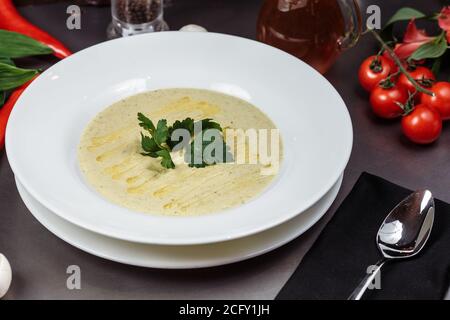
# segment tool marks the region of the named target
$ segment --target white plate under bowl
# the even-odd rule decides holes
[[[15,174],[34,198],[59,216],[74,224],[100,234],[124,240],[149,244],[184,245],[218,242],[246,236],[266,230],[290,219],[309,208],[325,195],[336,182],[347,164],[352,146],[352,124],[346,107],[340,96],[328,81],[312,68],[298,59],[280,50],[255,41],[229,35],[210,33],[162,32],[123,38],[102,43],[81,51],[59,62],[47,70],[32,83],[18,101],[12,113],[7,127],[6,146],[9,161]],[[117,100],[144,91],[172,87],[190,87],[216,90],[240,97],[252,103],[268,115],[280,130],[284,145],[284,158],[278,177],[262,195],[244,205],[220,212],[194,217],[178,217],[137,213],[109,202],[91,188],[80,173],[77,161],[77,146],[84,128],[96,114]]]
[[[283,245],[301,235],[318,221],[327,211],[335,199],[342,183],[342,176],[327,194],[313,206],[302,214],[272,229],[251,236],[229,241],[203,245],[181,246],[152,245],[135,243],[106,237],[76,226],[59,217],[46,208],[30,195],[16,178],[17,188],[24,202],[35,218],[51,232],[68,243],[86,252],[110,260],[131,265],[146,267],[170,269],[180,269],[209,267],[227,264],[244,260],[266,253]]]

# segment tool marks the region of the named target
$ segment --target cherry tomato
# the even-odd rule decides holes
[[[434,109],[424,105],[420,104],[415,107],[412,112],[402,118],[401,124],[404,135],[412,141],[419,144],[428,144],[433,142],[438,139],[441,133],[442,129],[442,120],[440,114]]]
[[[390,119],[398,117],[403,113],[403,109],[397,103],[405,104],[408,98],[407,92],[402,88],[395,85],[393,87],[387,88],[383,88],[382,86],[378,86],[371,91],[370,98],[370,102],[373,110],[376,115],[383,118]]]
[[[358,75],[360,84],[365,90],[369,92],[376,87],[379,82],[384,79],[388,77],[391,72],[391,66],[389,62],[385,57],[381,56],[371,56],[364,60],[359,69]]]
[[[424,93],[421,98],[421,103],[433,108],[439,112],[443,120],[450,120],[450,82],[436,82],[430,89],[436,96],[431,96]]]
[[[428,68],[421,66],[417,66],[414,70],[408,71],[412,78],[420,85],[425,88],[429,88],[431,86],[427,86],[420,82],[430,80],[434,82],[436,78],[432,71]],[[416,92],[416,88],[414,86],[406,76],[403,72],[398,79],[398,85],[404,88],[407,92],[412,93]],[[415,96],[415,101],[418,102],[421,100],[422,93],[418,92]]]

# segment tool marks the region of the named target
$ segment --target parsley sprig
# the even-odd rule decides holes
[[[167,120],[163,119],[159,120],[156,127],[151,120],[141,113],[138,113],[139,126],[148,132],[151,136],[144,135],[141,131],[141,146],[144,151],[141,155],[157,158],[162,157],[161,165],[166,168],[171,169],[175,168],[175,164],[173,162],[170,154],[171,148],[168,146],[167,141],[169,137],[169,129],[167,126]]]
[[[211,129],[215,129],[222,132],[221,125],[208,118],[196,122],[191,118],[176,121],[169,127],[166,119],[160,119],[155,127],[153,122],[142,113],[138,113],[139,126],[151,135],[144,135],[141,131],[141,146],[143,150],[142,155],[157,158],[161,158],[161,164],[164,168],[171,169],[175,168],[175,164],[172,160],[170,153],[179,142],[171,139],[173,132],[178,129],[184,129],[188,131],[192,141],[185,146],[188,150],[185,154],[185,161],[192,167],[201,168],[221,162],[231,162],[233,158],[228,146],[225,143],[222,136],[218,139],[213,137],[209,140],[204,140],[204,131]],[[215,149],[213,149],[212,155],[214,159],[203,159],[204,150],[213,143],[218,145],[212,146],[219,148],[222,152],[223,157],[218,160],[215,157]]]

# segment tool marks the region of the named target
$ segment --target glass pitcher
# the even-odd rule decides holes
[[[341,51],[354,45],[358,39],[361,32],[361,14],[356,0],[265,0],[260,11],[257,26],[257,39],[268,44],[279,48],[299,58],[312,66],[321,73],[325,73],[335,61]]]

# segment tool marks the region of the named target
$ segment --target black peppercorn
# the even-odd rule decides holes
[[[132,24],[141,24],[150,22],[157,18],[160,13],[161,4],[160,0],[117,0],[117,18],[122,21]]]

